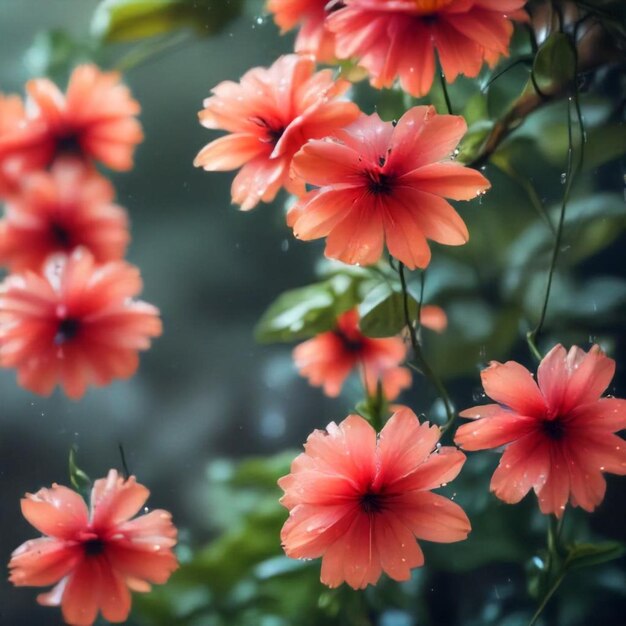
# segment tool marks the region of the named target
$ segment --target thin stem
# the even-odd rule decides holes
[[[144,64],[149,61],[166,52],[176,48],[191,41],[191,35],[187,32],[183,32],[176,36],[170,37],[156,41],[150,40],[143,45],[139,45],[133,48],[116,63],[115,69],[123,73]]]
[[[566,187],[564,192],[556,235],[548,275],[546,289],[539,322],[535,328],[527,333],[527,341],[531,350],[536,357],[539,353],[536,346],[536,337],[541,332],[546,316],[554,273],[561,245],[566,208],[568,203],[573,181],[573,149],[572,126],[571,104],[568,100],[567,112],[568,132],[568,151],[566,177]]]
[[[548,556],[547,557],[547,570],[550,577],[558,560],[559,573],[552,585],[542,600],[538,608],[530,621],[529,626],[534,626],[550,600],[561,584],[567,572],[567,568],[560,562],[560,537],[564,516],[559,519],[555,515],[550,515],[548,520],[547,543]]]
[[[561,584],[566,574],[567,573],[563,572],[557,578],[543,599],[541,603],[529,623],[529,626],[534,626],[540,617],[548,603]]]
[[[408,294],[403,262],[398,262],[398,271],[402,288],[404,316],[409,332],[414,359],[416,362],[413,368],[421,372],[431,383],[435,388],[444,405],[446,416],[446,423],[440,428],[443,435],[453,424],[456,416],[446,389],[442,382],[429,365],[423,354],[418,338],[414,323],[410,316]]]

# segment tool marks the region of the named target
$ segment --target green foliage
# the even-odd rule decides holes
[[[83,470],[79,468],[76,462],[76,455],[78,450],[76,446],[74,446],[70,449],[68,466],[71,485],[82,495],[87,498],[91,488],[92,482],[88,475]]]
[[[94,14],[91,33],[107,42],[127,42],[165,34],[184,28],[193,28],[197,34],[213,34],[222,28],[241,11],[243,0],[232,0],[228,2],[221,0],[103,0]]]
[[[381,283],[369,292],[359,306],[360,320],[360,328],[364,334],[373,337],[389,337],[399,334],[406,324],[403,295],[398,285],[387,283]],[[411,320],[416,320],[418,312],[418,302],[410,295],[407,303]]]
[[[554,94],[571,84],[576,74],[576,51],[570,37],[564,33],[556,32],[549,36],[538,51],[535,57],[532,74],[534,82],[541,94]]]
[[[31,45],[25,54],[25,62],[32,76],[46,76],[63,83],[69,75],[71,69],[78,63],[93,61],[98,61],[101,52],[96,42],[86,39],[79,39],[60,29],[55,29],[48,31],[42,31],[36,35]]]

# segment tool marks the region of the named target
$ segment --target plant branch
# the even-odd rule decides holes
[[[402,289],[404,314],[406,326],[408,327],[411,344],[413,350],[414,364],[410,364],[427,378],[435,388],[444,405],[446,416],[446,422],[441,428],[442,435],[453,425],[456,415],[445,386],[429,365],[423,354],[416,330],[414,322],[411,318],[409,310],[408,292],[403,263],[398,261],[398,271]]]
[[[567,113],[568,139],[568,148],[566,178],[565,182],[566,186],[563,196],[560,213],[554,245],[548,274],[548,278],[539,322],[535,328],[527,333],[527,341],[531,350],[536,357],[540,355],[536,345],[536,337],[541,332],[546,316],[554,273],[561,245],[566,208],[568,203],[573,181],[573,146],[571,102],[568,102]]]

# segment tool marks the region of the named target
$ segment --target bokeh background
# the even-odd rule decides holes
[[[446,489],[469,513],[475,529],[467,543],[450,546],[425,546],[427,566],[405,585],[384,583],[362,597],[347,590],[326,592],[318,582],[319,563],[293,563],[280,556],[278,530],[286,515],[275,502],[280,494],[274,484],[311,430],[343,418],[360,398],[356,382],[333,402],[298,377],[291,363],[291,344],[258,345],[253,328],[269,304],[283,291],[316,281],[322,244],[296,242],[284,222],[285,196],[245,214],[230,205],[230,174],[210,174],[192,168],[194,154],[215,135],[197,124],[197,113],[210,88],[222,80],[237,79],[253,65],[268,65],[293,46],[260,11],[260,2],[209,4],[202,26],[124,74],[140,104],[145,135],[132,172],[111,177],[133,223],[129,260],[141,268],[145,283],[144,298],[161,308],[166,332],[143,357],[135,378],[90,391],[76,403],[57,393],[45,400],[17,387],[14,371],[0,371],[0,558],[7,562],[13,548],[34,534],[19,512],[20,495],[53,482],[67,483],[67,451],[77,444],[79,465],[94,478],[121,464],[118,447],[122,443],[130,470],[153,491],[150,505],[171,510],[181,531],[180,559],[188,565],[166,590],[137,601],[131,624],[172,626],[338,624],[508,626],[527,623],[535,605],[527,590],[538,561],[531,561],[545,543],[545,522],[529,497],[518,507],[507,507],[487,493],[497,454],[472,454],[463,477]],[[442,336],[425,336],[428,357],[447,380],[458,408],[481,403],[478,370],[491,359],[515,359],[534,365],[522,337],[536,320],[542,298],[551,239],[532,202],[554,211],[562,195],[566,144],[564,104],[556,103],[535,114],[501,151],[500,167],[486,166],[494,191],[462,208],[473,238],[461,251],[438,248],[426,282],[426,299],[447,309],[451,328]],[[588,135],[586,163],[574,189],[543,349],[558,341],[587,347],[598,340],[618,362],[612,394],[626,396],[624,185],[624,74],[617,62],[590,78],[589,93],[582,96]],[[25,80],[47,72],[62,81],[68,65],[90,57],[109,67],[132,54],[135,44],[112,44],[97,50],[90,35],[96,0],[0,0],[0,91],[22,93]],[[623,559],[572,573],[547,612],[544,624],[619,626],[626,611],[626,573]],[[594,515],[568,514],[565,531],[577,539],[626,540],[625,481],[609,476],[607,498]],[[516,67],[481,96],[478,81],[459,81],[450,92],[472,123],[497,116],[523,88],[528,70]],[[57,612],[36,606],[34,589],[13,589],[3,578],[0,587],[0,623],[12,626],[61,625]],[[401,93],[376,93],[360,83],[354,93],[366,112],[377,107],[388,120],[403,109]],[[442,418],[431,389],[418,379],[402,401],[435,420]]]

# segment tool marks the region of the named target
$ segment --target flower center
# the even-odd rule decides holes
[[[260,117],[253,117],[249,120],[251,121],[260,127],[265,130],[266,137],[259,140],[264,143],[268,143],[272,145],[276,145],[286,130],[284,126],[276,126],[271,124],[266,120]]]
[[[63,344],[75,338],[80,329],[80,321],[74,318],[66,318],[59,321],[56,334],[53,342],[57,345]]]
[[[331,13],[345,7],[345,3],[341,0],[332,0],[328,1],[324,8],[327,13]]]
[[[361,496],[359,503],[361,507],[362,511],[368,514],[378,513],[383,510],[383,499],[380,494],[368,492]]]
[[[105,542],[98,538],[87,540],[83,545],[86,556],[97,556],[103,552],[105,547]]]
[[[367,172],[367,188],[372,194],[387,195],[391,193],[393,186],[393,179],[392,177],[377,170],[372,170]],[[379,161],[380,167],[383,167],[385,163],[385,158],[380,156]]]
[[[68,132],[67,134],[63,134],[57,137],[57,154],[76,155],[83,153],[79,140],[79,135],[73,132]]]
[[[71,239],[70,234],[66,227],[57,221],[53,221],[50,225],[50,229],[53,240],[61,247],[67,249],[71,248]]]
[[[555,441],[561,440],[565,434],[565,430],[563,422],[560,418],[556,418],[551,420],[544,420],[542,424],[542,428],[545,435],[549,438]]]
[[[335,335],[341,340],[343,348],[348,352],[353,353],[357,353],[361,351],[363,347],[363,342],[360,338],[354,337],[350,337],[345,334],[339,330],[335,330]]]

